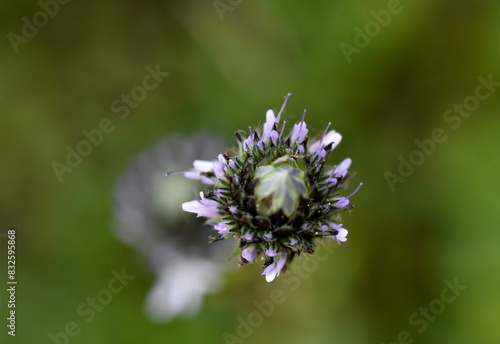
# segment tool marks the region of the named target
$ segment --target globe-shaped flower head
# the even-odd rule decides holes
[[[270,282],[289,266],[295,256],[302,253],[314,254],[315,239],[326,237],[340,243],[346,241],[347,231],[340,222],[339,213],[352,208],[350,198],[359,188],[361,184],[348,196],[341,196],[340,191],[344,190],[351,161],[348,157],[336,165],[330,166],[326,164],[328,156],[341,141],[342,136],[334,130],[329,130],[329,126],[313,140],[308,138],[308,130],[303,116],[300,122],[295,124],[288,135],[284,135],[286,123],[280,120],[290,94],[288,93],[277,117],[271,109],[267,112],[265,125],[257,129],[250,128],[248,133],[240,131],[236,132],[237,146],[218,156],[216,161],[194,160],[194,169],[185,173],[186,177],[199,180],[213,187],[209,192],[200,192],[200,199],[187,202],[182,205],[183,210],[208,218],[208,222],[218,233],[211,241],[229,238],[237,239],[241,253],[240,263],[245,264],[263,257],[265,279]]]

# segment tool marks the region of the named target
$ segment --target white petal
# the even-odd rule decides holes
[[[201,180],[204,184],[212,185],[216,183],[215,182],[206,177],[201,175],[202,172],[209,172],[213,171],[213,167],[214,161],[196,160],[193,163],[194,169],[184,172],[184,176],[189,179]]]
[[[321,141],[321,139],[317,141],[312,144],[310,149],[312,152],[316,152],[322,148],[330,144],[332,144],[331,149],[332,150],[341,142],[342,138],[341,134],[333,130],[332,130],[326,134],[323,138]]]
[[[188,212],[194,213],[198,213],[201,204],[199,200],[194,200],[192,201],[186,202],[182,204],[182,207],[183,211]]]
[[[296,124],[294,124],[294,125],[291,137],[291,141],[293,142],[297,141],[298,143],[302,142],[307,134],[308,130],[305,122],[300,122]]]
[[[276,116],[274,115],[274,111],[270,109],[266,113],[266,123],[269,123],[274,124],[276,121]]]
[[[215,201],[206,199],[200,200],[195,200],[183,203],[182,205],[182,209],[187,212],[196,213],[198,217],[203,217],[216,218],[220,217],[217,206],[219,204]]]
[[[173,318],[181,315],[188,316],[194,316],[200,309],[205,294],[217,290],[219,287],[222,269],[219,265],[207,260],[180,257],[180,260],[176,260],[171,264],[164,266],[163,270],[159,272],[159,276],[148,296],[145,306],[149,316],[154,320],[160,322],[164,322],[169,321]]]
[[[331,150],[332,148],[332,150],[341,142],[342,138],[341,134],[333,130],[329,132],[328,132],[323,139],[323,145],[326,146],[330,144],[331,143],[333,143]]]
[[[202,172],[208,172],[212,171],[212,168],[214,161],[196,160],[193,163],[194,168],[199,171]]]
[[[268,110],[266,114],[266,122],[263,126],[263,130],[262,141],[266,142],[269,140],[271,132],[277,120],[272,110]]]
[[[195,170],[192,170],[184,172],[184,176],[189,179],[193,179],[197,180],[201,179],[201,175],[199,171]]]
[[[275,271],[274,273],[265,274],[267,275],[265,277],[267,282],[271,282],[275,279],[276,275]]]

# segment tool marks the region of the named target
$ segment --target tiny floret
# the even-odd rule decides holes
[[[279,276],[280,273],[284,267],[286,263],[287,259],[285,254],[279,254],[277,261],[274,262],[268,266],[266,268],[261,275],[265,275],[266,280],[267,282],[271,282],[276,278],[274,277]]]
[[[350,176],[349,169],[352,163],[350,157],[328,166],[327,161],[333,151],[342,140],[342,135],[328,127],[316,137],[308,137],[309,132],[305,120],[305,111],[300,121],[294,124],[289,133],[285,135],[286,124],[280,120],[290,94],[288,94],[277,116],[272,110],[267,111],[265,123],[259,128],[249,128],[248,134],[242,131],[236,132],[237,146],[218,155],[214,161],[194,160],[193,169],[184,173],[187,178],[198,179],[212,188],[200,194],[200,199],[187,202],[182,205],[183,210],[208,219],[208,223],[218,232],[213,241],[229,238],[235,238],[241,251],[240,265],[262,260],[266,282],[270,282],[288,269],[293,259],[300,254],[313,254],[317,240],[324,238],[330,239],[340,244],[346,241],[348,232],[341,222],[340,213],[353,208],[350,198],[359,190],[361,183],[347,196],[341,194],[347,187],[346,182]]]
[[[183,203],[182,207],[184,211],[189,212],[196,213],[198,218],[199,217],[218,218],[219,216],[218,206],[218,202],[210,199],[205,198],[203,192],[200,192],[200,200],[196,200]]]
[[[254,245],[250,245],[242,251],[242,256],[245,260],[249,262],[253,261],[254,257],[255,259],[257,255]]]

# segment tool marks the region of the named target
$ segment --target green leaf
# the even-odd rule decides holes
[[[283,164],[279,166],[268,165],[257,167],[255,177],[258,181],[255,191],[255,195],[257,200],[257,211],[260,215],[269,216],[274,214],[281,209],[286,216],[291,217],[298,208],[300,197],[308,199],[308,189],[306,183],[306,176],[304,171],[300,169],[291,167],[287,164]]]

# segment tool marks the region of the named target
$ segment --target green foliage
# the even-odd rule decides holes
[[[0,233],[11,227],[18,228],[19,316],[17,341],[24,343],[49,343],[48,333],[61,332],[69,321],[76,321],[82,331],[68,343],[221,343],[225,332],[236,334],[239,316],[245,320],[276,289],[283,291],[285,299],[252,333],[244,344],[271,342],[304,343],[393,343],[401,331],[409,331],[415,343],[500,343],[497,327],[500,304],[498,229],[496,190],[500,189],[498,174],[499,93],[481,101],[478,110],[463,116],[463,124],[456,130],[443,120],[443,113],[474,93],[479,74],[499,80],[500,20],[497,1],[401,1],[402,9],[348,64],[339,46],[343,41],[353,45],[356,26],[362,31],[389,2],[385,1],[329,1],[317,2],[221,1],[231,7],[221,19],[211,2],[169,1],[123,1],[118,4],[95,1],[68,1],[15,53],[7,36],[11,32],[21,36],[25,16],[30,22],[48,1],[4,1],[0,6],[0,28],[3,35],[0,92],[3,104],[0,119],[0,191]],[[315,266],[309,256],[302,257],[295,273],[279,284],[270,285],[253,273],[229,274],[220,291],[209,296],[200,315],[166,324],[153,324],[143,315],[143,302],[155,279],[134,252],[113,235],[113,186],[131,159],[166,135],[210,131],[225,135],[245,126],[261,121],[268,107],[277,111],[286,92],[294,92],[282,118],[291,124],[299,121],[305,107],[310,132],[318,132],[328,120],[345,137],[331,158],[352,157],[354,170],[365,187],[355,198],[356,216],[343,215],[350,241]],[[406,159],[416,147],[413,141],[426,139],[439,126],[449,137],[392,193],[384,177],[385,171],[397,172],[400,154]],[[107,286],[111,270],[123,267],[138,277],[88,324],[75,312],[78,305]],[[409,324],[408,317],[440,296],[444,278],[452,281],[455,276],[470,287],[420,334]],[[85,137],[82,131],[96,129],[104,118],[109,118],[115,128],[59,182],[51,166],[54,161],[65,163],[68,145],[74,149]],[[157,66],[170,74],[123,118],[111,109],[113,102],[143,83],[147,66]],[[267,183],[275,182],[276,205],[291,211],[304,187],[299,172],[275,167],[279,177],[267,176]],[[5,240],[0,237],[0,274],[5,275]],[[8,308],[0,305],[0,317],[5,320]],[[0,341],[8,342],[4,325]],[[3,301],[6,295],[3,287],[0,296]]]

